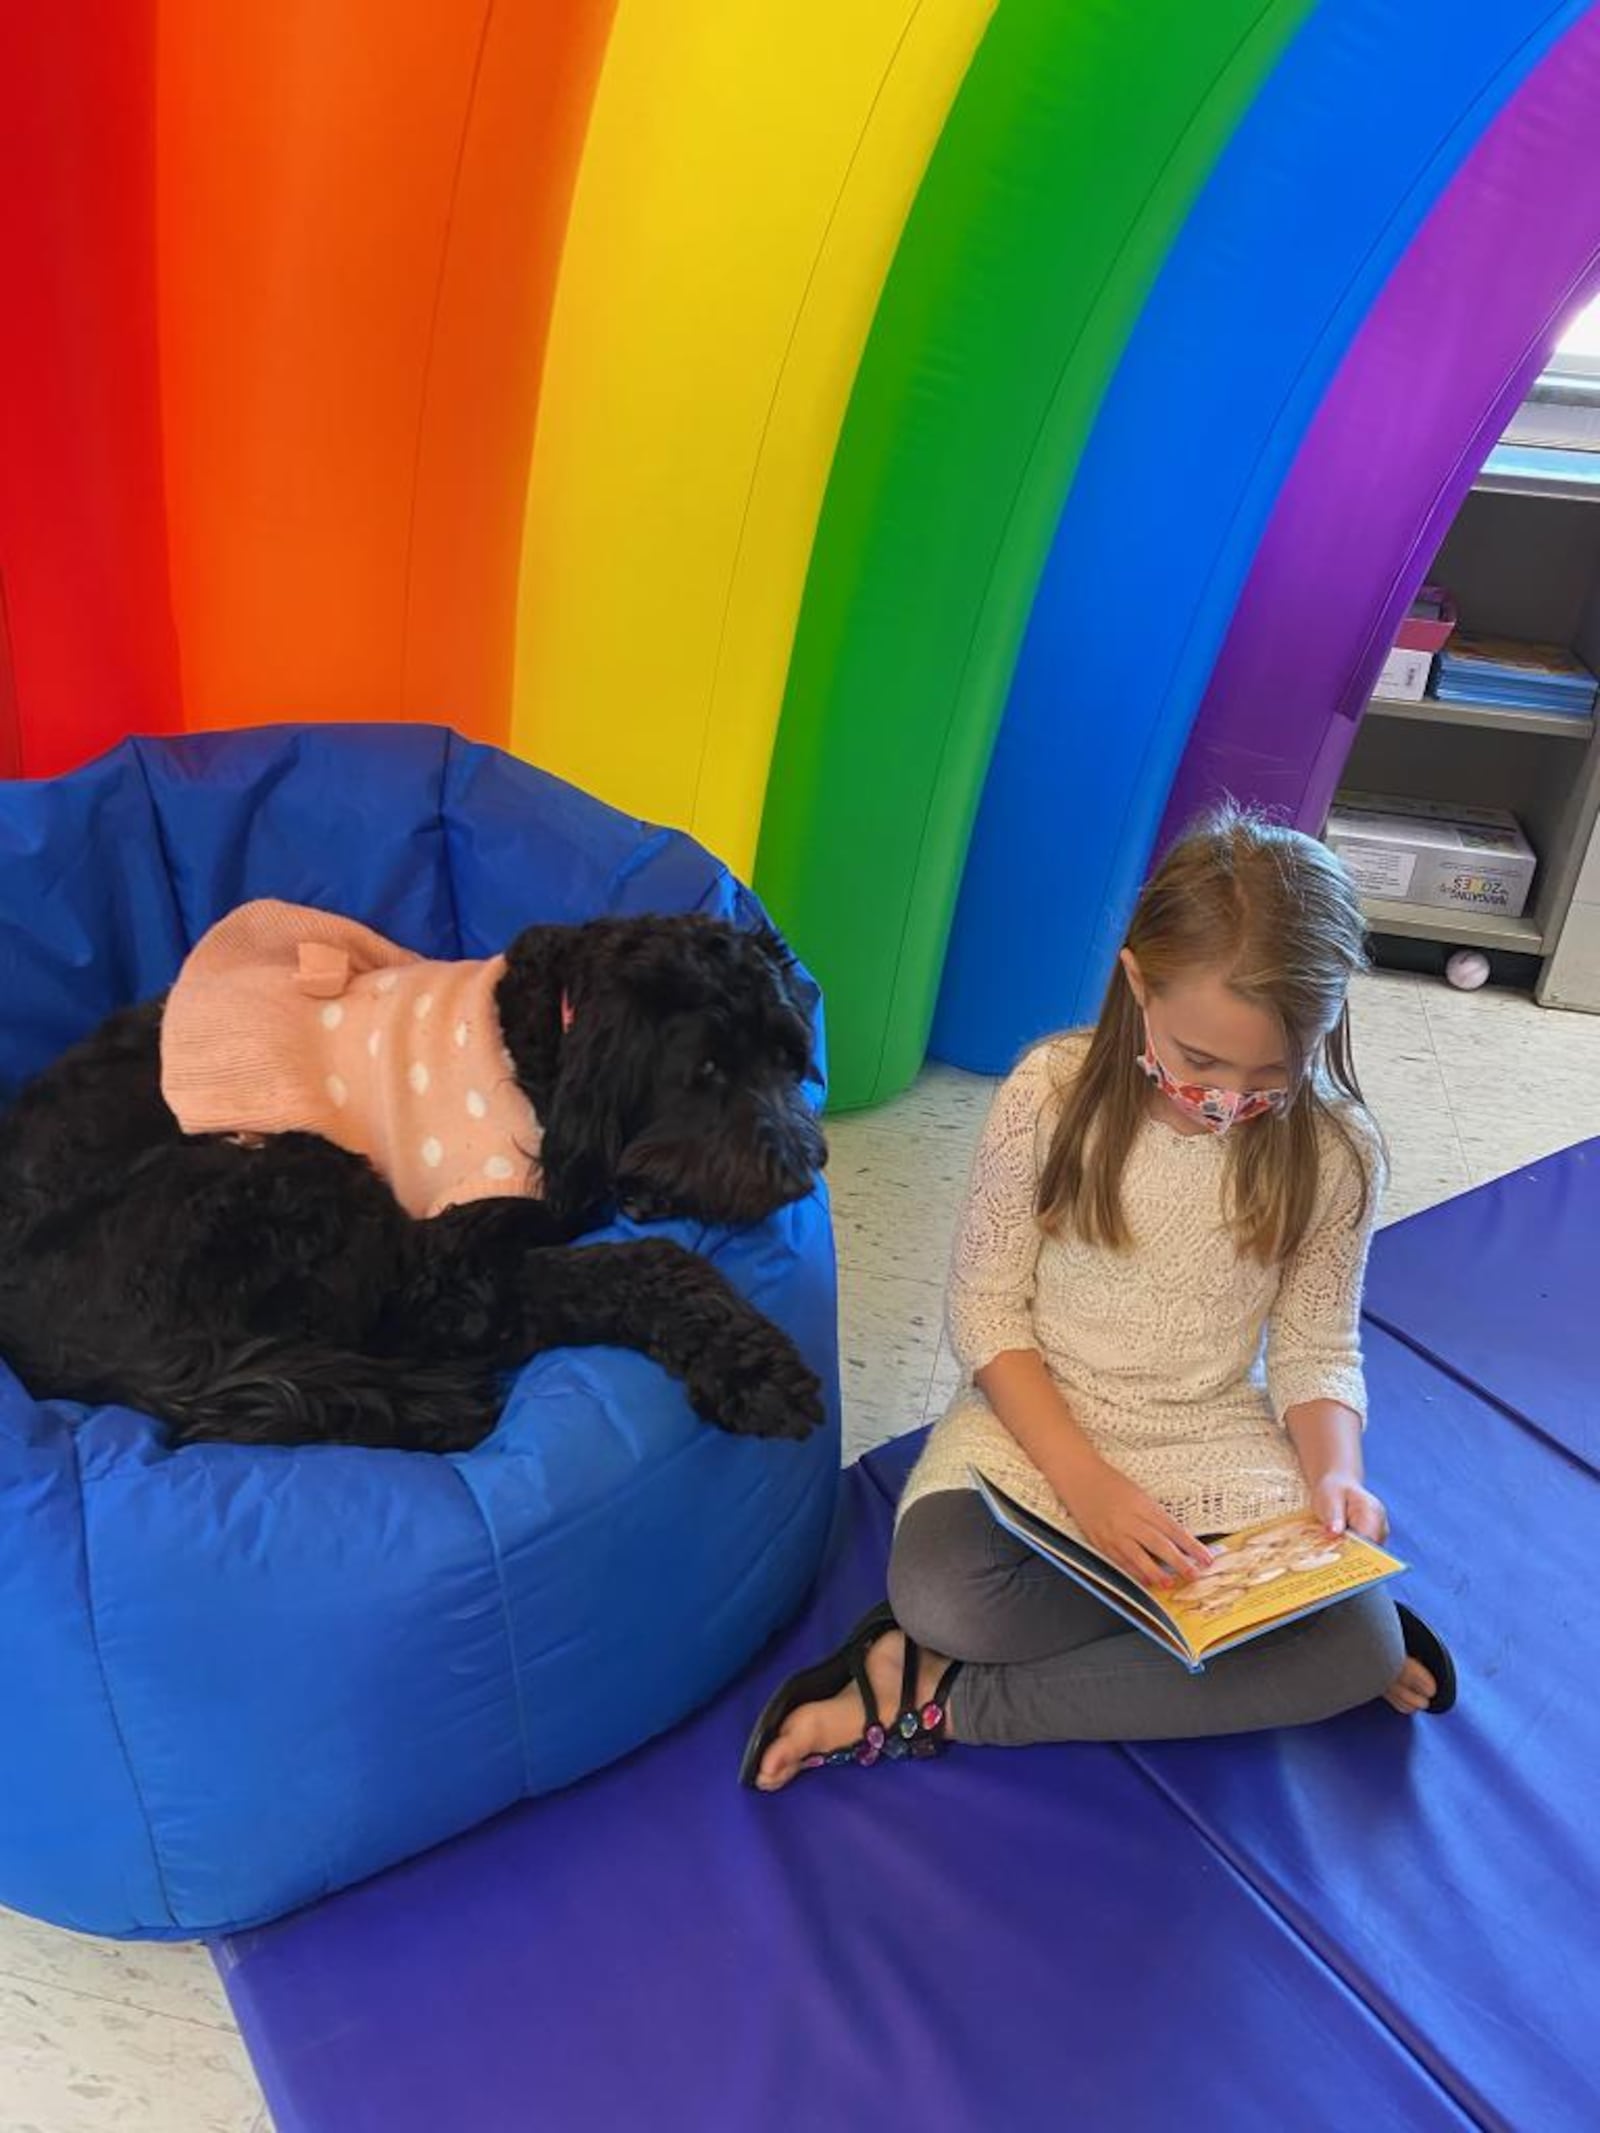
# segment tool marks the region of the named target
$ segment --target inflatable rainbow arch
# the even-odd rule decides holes
[[[836,1101],[861,1106],[903,1087],[926,1052],[994,1070],[1036,1031],[1088,1012],[1160,827],[1223,786],[1318,822],[1389,634],[1474,471],[1568,316],[1600,283],[1600,9],[1562,0],[623,0],[120,0],[103,8],[11,9],[0,32],[0,175],[9,211],[0,389],[0,771],[46,775],[135,730],[326,718],[441,720],[542,763],[627,809],[690,829],[756,883],[828,988]]]

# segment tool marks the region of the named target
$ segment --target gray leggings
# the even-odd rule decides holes
[[[1398,1676],[1405,1654],[1396,1606],[1381,1588],[1352,1598],[1216,1659],[1201,1676],[1190,1676],[1165,1652],[995,1524],[975,1492],[961,1488],[920,1498],[899,1522],[889,1564],[889,1595],[898,1623],[922,1647],[965,1662],[950,1695],[951,1728],[958,1741],[1007,1746],[1044,1742],[1178,1739],[1301,1725],[1325,1719],[1381,1696]]]

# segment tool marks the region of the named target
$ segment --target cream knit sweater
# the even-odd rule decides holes
[[[970,1380],[938,1423],[902,1494],[900,1514],[924,1494],[967,1486],[974,1464],[1041,1516],[1073,1526],[1054,1494],[969,1378],[1005,1350],[1037,1348],[1077,1421],[1098,1451],[1196,1534],[1214,1534],[1302,1507],[1308,1494],[1281,1417],[1299,1403],[1328,1398],[1366,1414],[1359,1334],[1360,1293],[1381,1171],[1380,1145],[1370,1121],[1353,1107],[1341,1115],[1360,1147],[1372,1182],[1365,1220],[1356,1220],[1361,1185],[1356,1162],[1332,1127],[1323,1136],[1318,1210],[1300,1250],[1284,1269],[1264,1267],[1237,1251],[1224,1220],[1225,1139],[1147,1120],[1129,1157],[1121,1189],[1134,1246],[1124,1254],[1039,1230],[1033,1199],[1066,1087],[1086,1056],[1087,1037],[1077,1033],[1038,1046],[1000,1088],[980,1143],[954,1251],[947,1306],[951,1343]]]

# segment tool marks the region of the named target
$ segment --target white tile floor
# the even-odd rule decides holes
[[[268,2133],[265,2111],[209,1960],[199,1949],[95,1943],[0,1913],[0,2133]],[[1388,1135],[1394,1164],[1389,1216],[1411,1212],[1600,1130],[1600,1018],[1543,1012],[1518,996],[1496,992],[1462,996],[1431,980],[1385,975],[1360,985],[1355,1010],[1358,1058],[1369,1098]],[[847,1457],[937,1414],[954,1382],[954,1368],[940,1331],[943,1268],[972,1145],[988,1103],[990,1083],[934,1066],[903,1099],[879,1112],[833,1122],[833,1175],[839,1245]]]

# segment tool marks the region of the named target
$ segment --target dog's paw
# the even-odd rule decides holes
[[[779,1337],[760,1345],[765,1352],[753,1357],[747,1345],[738,1358],[728,1358],[733,1367],[718,1369],[716,1356],[692,1375],[688,1387],[691,1401],[701,1418],[734,1435],[802,1440],[823,1422],[825,1411],[820,1382],[789,1342]]]

